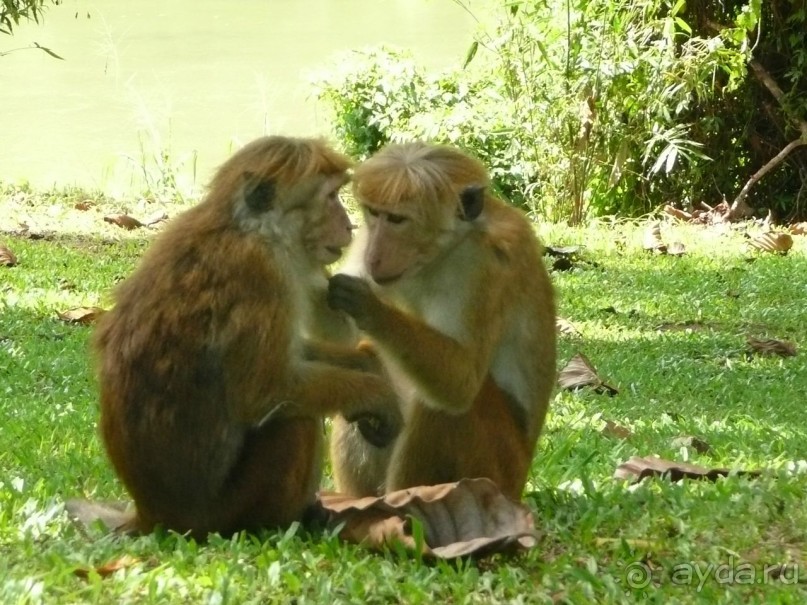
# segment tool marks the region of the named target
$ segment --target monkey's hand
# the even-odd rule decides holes
[[[377,297],[365,280],[344,274],[336,274],[329,279],[327,298],[328,304],[332,309],[344,311],[353,318],[360,329],[368,329],[374,318],[378,317],[384,303]]]

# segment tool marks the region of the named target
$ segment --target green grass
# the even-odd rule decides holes
[[[325,534],[309,534],[298,528],[199,544],[172,533],[132,539],[79,530],[66,519],[62,502],[72,496],[114,500],[126,496],[104,456],[96,428],[98,411],[87,346],[91,328],[60,322],[55,312],[76,306],[108,305],[111,287],[127,275],[146,246],[148,231],[127,234],[99,220],[112,202],[100,199],[94,228],[71,230],[72,199],[61,205],[52,195],[46,202],[31,197],[17,214],[58,217],[59,234],[44,240],[9,234],[13,226],[0,224],[0,240],[18,254],[19,266],[0,269],[0,603],[353,603],[628,602],[804,602],[807,595],[807,424],[803,421],[807,378],[807,237],[797,237],[794,249],[786,257],[746,252],[740,226],[727,232],[664,224],[663,238],[684,240],[689,252],[681,258],[654,256],[641,250],[641,223],[596,224],[584,229],[542,225],[541,234],[550,244],[582,244],[585,262],[570,272],[553,272],[559,300],[559,315],[571,321],[583,335],[560,338],[560,366],[579,351],[586,354],[606,381],[621,390],[614,398],[588,391],[556,393],[534,463],[525,500],[534,512],[541,539],[538,547],[519,557],[427,564],[394,553],[374,554]],[[633,455],[652,455],[714,467],[764,469],[760,479],[729,477],[715,482],[649,480],[631,487],[611,479],[616,467]],[[792,340],[801,348],[796,358],[746,356],[747,335]],[[94,573],[84,580],[73,571],[101,566],[129,555],[137,561],[105,579]],[[712,447],[705,455],[673,444],[681,435],[697,435]],[[780,580],[761,581],[765,565],[794,564]],[[606,419],[631,429],[627,440],[602,434]],[[661,323],[701,321],[701,330],[659,330]],[[647,569],[653,577],[643,586]]]

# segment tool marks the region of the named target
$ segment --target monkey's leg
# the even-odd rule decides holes
[[[230,482],[223,490],[220,508],[227,517],[232,531],[279,527],[283,527],[302,518],[306,508],[314,502],[319,485],[322,454],[323,427],[320,419],[308,417],[282,417],[267,423],[247,435],[241,456],[233,472]]]
[[[337,492],[359,497],[380,495],[384,493],[385,477],[394,446],[394,441],[382,447],[378,447],[368,442],[364,437],[357,422],[349,422],[339,415],[333,418],[330,442],[330,456]]]
[[[531,461],[532,447],[512,408],[512,399],[488,377],[469,413],[457,415],[435,410],[419,403],[407,423],[394,452],[387,477],[387,492],[419,485],[429,485],[457,481],[463,478],[487,477],[495,482],[506,495],[514,499],[520,498]]]

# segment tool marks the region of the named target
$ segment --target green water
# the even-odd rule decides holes
[[[37,42],[66,58],[58,61],[35,49],[0,55],[0,180],[15,182],[24,179],[39,187],[73,184],[119,194],[142,185],[143,166],[152,178],[161,173],[158,160],[161,150],[167,151],[169,164],[179,172],[184,187],[207,183],[211,170],[240,145],[262,134],[328,135],[326,116],[311,95],[310,76],[330,66],[342,52],[383,44],[407,48],[426,66],[439,70],[460,63],[472,39],[473,19],[452,0],[240,0],[233,2],[199,0],[66,0],[61,6],[49,8],[42,25],[23,24],[12,36],[0,36],[0,53]]]

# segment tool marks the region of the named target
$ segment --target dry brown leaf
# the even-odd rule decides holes
[[[793,235],[807,235],[807,222],[802,222],[791,225],[787,230]]]
[[[646,250],[655,252],[661,254],[665,254],[667,251],[667,246],[663,242],[661,238],[660,224],[657,221],[649,224],[644,233],[643,238],[643,248]]]
[[[556,328],[558,333],[570,336],[581,337],[582,335],[573,324],[564,318],[556,317]]]
[[[602,435],[624,440],[629,438],[632,436],[632,432],[628,428],[606,419],[605,423],[605,427],[600,431]]]
[[[708,443],[698,437],[692,436],[681,436],[674,439],[671,446],[677,448],[685,447],[694,449],[697,453],[703,454],[707,453],[711,449]]]
[[[558,382],[561,389],[575,390],[582,387],[589,386],[593,388],[597,393],[606,393],[611,396],[618,394],[618,390],[614,387],[604,382],[597,374],[596,370],[586,356],[580,352],[573,357],[559,373]]]
[[[666,322],[658,325],[655,329],[659,331],[699,331],[705,329],[707,326],[702,322],[698,320],[689,320],[681,322]]]
[[[84,201],[77,202],[74,206],[74,208],[80,211],[85,211],[89,210],[95,206],[95,202],[88,200],[82,200]]]
[[[556,257],[565,257],[572,256],[576,254],[580,251],[581,247],[573,245],[574,246],[550,246],[548,245],[544,247],[546,254]]]
[[[142,221],[142,225],[150,227],[154,225],[163,221],[167,220],[168,216],[164,211],[157,211]]]
[[[90,527],[98,522],[108,530],[121,533],[130,533],[135,517],[135,510],[133,504],[122,502],[97,502],[81,499],[70,499],[65,502],[65,508],[71,520],[83,527]]]
[[[678,241],[673,241],[667,248],[667,254],[675,256],[680,256],[686,254],[686,248],[683,243]]]
[[[626,545],[632,549],[647,551],[657,551],[661,550],[661,545],[659,542],[643,539],[617,538],[597,538],[593,541],[597,547],[603,547],[608,546],[621,547],[622,545]]]
[[[761,355],[778,355],[782,357],[795,356],[797,353],[797,348],[795,344],[789,341],[773,339],[759,339],[752,337],[748,337],[747,342],[749,346],[749,352]]]
[[[605,425],[600,432],[603,435],[617,439],[627,439],[633,434],[629,428],[606,419]]]
[[[632,483],[637,483],[648,477],[660,477],[676,482],[686,478],[716,481],[718,477],[726,476],[731,473],[743,476],[755,477],[760,475],[760,471],[732,471],[726,468],[719,468],[709,469],[695,464],[665,460],[655,456],[643,457],[633,456],[626,462],[621,464],[614,473],[614,478],[628,481]]]
[[[680,220],[686,221],[690,221],[693,219],[693,215],[688,212],[678,209],[668,204],[663,207],[663,210],[665,214],[672,216]]]
[[[17,265],[17,256],[6,246],[0,243],[0,265],[5,266],[11,267]]]
[[[105,578],[122,569],[126,569],[140,563],[140,560],[129,555],[125,555],[120,558],[109,562],[93,569],[100,577]],[[91,572],[91,568],[77,568],[72,572],[80,578],[87,579]]]
[[[763,251],[785,254],[789,251],[793,244],[793,239],[790,234],[783,232],[767,232],[753,238],[748,242],[751,247]]]
[[[144,226],[140,221],[130,216],[123,214],[117,214],[115,215],[108,215],[103,218],[104,221],[121,227],[128,230],[132,230]]]
[[[104,309],[97,307],[78,307],[62,312],[57,312],[58,317],[62,320],[69,323],[75,323],[83,325],[89,325],[95,322],[102,313],[104,313]]]
[[[530,511],[525,505],[512,501],[505,497],[492,481],[480,478],[462,480],[455,483],[418,487],[392,492],[382,497],[354,498],[338,494],[320,494],[320,502],[333,526],[343,524],[339,537],[351,542],[360,543],[370,548],[380,549],[389,544],[399,543],[411,551],[418,548],[413,519],[420,523],[423,530],[424,543],[420,546],[422,555],[446,559],[469,555],[482,556],[492,553],[533,548],[537,543],[538,538]]]

